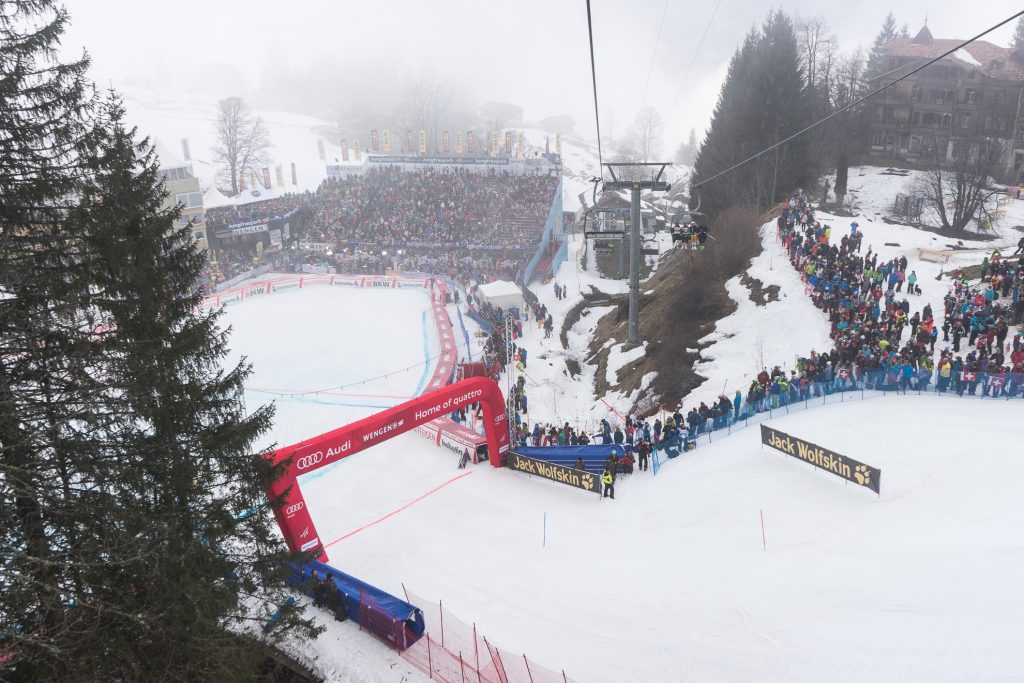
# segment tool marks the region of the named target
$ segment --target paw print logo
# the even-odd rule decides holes
[[[582,478],[583,487],[587,490],[593,490],[595,486],[594,479],[590,473],[585,473]]]
[[[871,474],[867,465],[857,465],[854,472],[854,476],[858,484],[866,486],[871,484]]]

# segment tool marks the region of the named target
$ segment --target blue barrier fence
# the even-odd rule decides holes
[[[467,329],[465,325],[460,306],[456,306],[458,320],[464,339],[466,354],[469,361],[472,361],[472,348]]]
[[[339,600],[343,600],[348,617],[376,636],[400,650],[404,650],[415,642],[426,631],[422,610],[407,602],[322,562],[313,560],[293,565],[293,573],[286,582],[313,597],[311,574],[314,569],[322,581],[331,575],[338,590]]]
[[[779,416],[820,406],[831,405],[895,395],[929,395],[942,397],[981,400],[1024,400],[1024,373],[966,373],[964,380],[960,376],[936,377],[933,384],[931,373],[921,377],[903,377],[897,372],[879,372],[863,373],[860,377],[837,378],[832,381],[793,386],[788,390],[753,400],[744,399],[738,410],[734,407],[726,414],[715,411],[692,429],[688,429],[689,439],[694,446],[728,436],[734,432]],[[668,460],[678,455],[677,445],[663,442],[655,445],[653,467],[655,475]]]
[[[467,310],[467,315],[479,325],[484,332],[488,335],[492,334],[494,331],[494,325],[475,309],[470,306]]]
[[[936,377],[933,385],[931,374],[924,377],[902,377],[898,372],[871,372],[858,377],[838,378],[832,381],[791,386],[788,390],[750,400],[744,399],[738,409],[732,403],[728,412],[715,410],[688,429],[684,445],[678,432],[666,432],[660,442],[654,444],[652,467],[655,476],[668,461],[685,451],[727,436],[734,432],[780,416],[816,407],[897,395],[929,395],[952,398],[983,400],[1024,400],[1024,373],[968,373],[963,377]],[[574,466],[576,457],[574,449],[596,447],[549,446],[543,447],[516,448],[517,452],[557,464]],[[599,472],[613,445],[604,447],[603,456],[583,459],[589,471]],[[631,451],[631,446],[625,443],[622,448]]]
[[[561,233],[562,215],[562,180],[559,176],[559,181],[555,190],[545,227],[535,253],[523,270],[522,284],[528,285],[533,277],[539,263],[548,249],[549,244],[554,234]]]
[[[515,452],[525,456],[568,467],[574,467],[578,458],[583,460],[586,471],[598,474],[602,472],[604,464],[613,452],[620,458],[625,455],[626,447],[618,444],[598,445],[591,444],[583,446],[521,446],[513,448]]]

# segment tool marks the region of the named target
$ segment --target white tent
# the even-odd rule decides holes
[[[519,286],[514,283],[509,281],[501,280],[478,286],[478,295],[484,300],[494,306],[506,309],[513,307],[518,307],[521,311],[524,307],[524,300]]]
[[[211,186],[204,196],[203,201],[203,205],[205,209],[211,209],[235,205],[235,200],[226,196],[218,190],[215,186]]]

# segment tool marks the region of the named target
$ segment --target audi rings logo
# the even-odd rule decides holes
[[[308,469],[320,463],[324,459],[324,455],[322,451],[318,451],[318,452],[302,457],[297,460],[296,467],[300,470]]]
[[[299,511],[304,508],[304,502],[298,502],[298,503],[285,507],[285,513],[289,516],[293,515]]]

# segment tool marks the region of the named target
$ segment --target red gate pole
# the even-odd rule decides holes
[[[530,671],[529,662],[524,652],[523,656],[526,667],[530,681],[530,683],[533,683],[532,672]]]
[[[474,649],[476,668],[479,676],[480,668],[479,660],[478,643],[478,639],[475,622],[473,624]]]
[[[428,673],[430,678],[433,679],[433,672],[431,652],[429,632],[426,636],[428,653]]]

